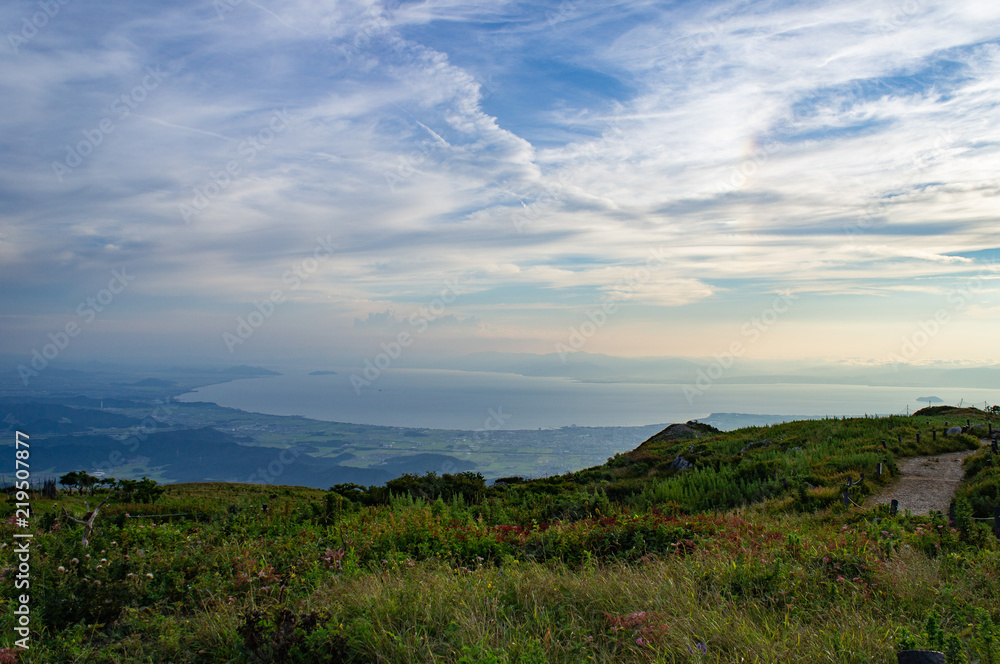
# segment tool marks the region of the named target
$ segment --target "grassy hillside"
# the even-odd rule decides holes
[[[815,420],[722,433],[700,424],[674,425],[628,453],[576,473],[530,481],[507,477],[490,488],[475,474],[405,476],[375,489],[344,484],[327,491],[297,487],[226,484],[172,484],[155,504],[105,504],[87,550],[80,545],[82,527],[59,516],[64,507],[80,517],[103,496],[60,495],[56,501],[34,498],[30,571],[32,650],[0,652],[0,661],[63,662],[818,662],[894,662],[897,645],[944,648],[954,661],[1000,661],[993,625],[1000,617],[1000,549],[988,522],[975,522],[972,512],[1000,499],[988,449],[970,458],[970,476],[954,524],[941,514],[920,517],[840,504],[844,487],[856,503],[892,480],[903,456],[978,447],[978,432],[943,437],[944,424],[986,423],[983,412],[934,409],[907,418]],[[17,590],[13,587],[14,504],[0,502],[5,548],[1,635],[3,646],[13,646]]]

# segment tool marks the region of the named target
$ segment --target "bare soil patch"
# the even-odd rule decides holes
[[[914,457],[899,463],[900,477],[898,482],[867,501],[867,505],[886,504],[895,499],[899,501],[899,511],[908,510],[914,514],[925,515],[932,511],[946,512],[963,475],[962,461],[976,450],[967,450],[930,456]]]

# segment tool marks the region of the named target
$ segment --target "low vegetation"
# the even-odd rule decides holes
[[[926,409],[910,417],[814,420],[723,433],[700,424],[674,425],[634,450],[597,467],[537,481],[506,477],[490,486],[476,473],[408,475],[376,488],[342,483],[326,491],[297,487],[227,484],[165,485],[155,502],[140,502],[122,486],[34,498],[31,582],[32,650],[13,650],[16,589],[4,582],[0,661],[67,662],[446,662],[465,663],[604,662],[894,662],[899,647],[945,648],[951,662],[1000,661],[995,624],[1000,617],[1000,547],[989,520],[1000,497],[1000,479],[988,446],[969,457],[953,520],[940,512],[925,516],[856,506],[897,477],[897,461],[906,456],[978,448],[980,431],[943,436],[944,424],[989,424],[986,413],[970,409]],[[82,527],[63,514],[83,515],[108,496],[86,547],[81,544]],[[13,500],[0,503],[5,543],[16,529]],[[8,554],[3,573],[6,582],[17,572]]]

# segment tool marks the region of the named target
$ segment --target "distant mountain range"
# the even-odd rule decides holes
[[[947,363],[931,365],[893,364],[869,364],[838,362],[755,360],[739,358],[715,382],[722,384],[832,384],[887,387],[916,386],[994,388],[1000,386],[1000,364],[976,367]],[[692,383],[697,379],[699,370],[703,371],[718,360],[711,358],[645,357],[631,358],[581,352],[537,354],[522,353],[482,352],[451,358],[439,359],[423,368],[431,368],[508,373],[539,377],[560,377],[593,382],[641,382],[681,384]]]
[[[8,427],[18,429],[33,434],[70,434],[108,428],[128,429],[143,424],[140,420],[114,413],[88,408],[79,408],[56,404],[32,402],[3,397],[0,401],[0,421]]]

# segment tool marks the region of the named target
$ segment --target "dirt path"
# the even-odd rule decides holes
[[[927,514],[933,510],[947,512],[955,491],[963,476],[962,461],[976,450],[968,450],[931,456],[915,457],[905,460],[899,464],[900,481],[867,500],[868,505],[888,503],[893,499],[898,500],[900,513],[907,509],[912,513],[920,515]],[[987,445],[990,439],[984,439],[980,442]]]

